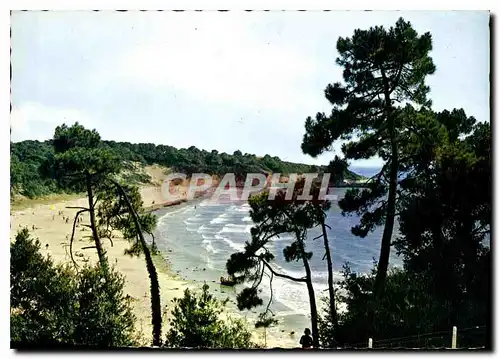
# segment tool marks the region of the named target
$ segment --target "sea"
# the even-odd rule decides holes
[[[217,298],[223,299],[229,298],[228,309],[238,312],[236,305],[236,294],[243,288],[244,284],[233,287],[220,286],[220,276],[227,276],[226,263],[231,254],[243,250],[245,242],[250,240],[250,229],[254,226],[249,214],[250,206],[242,201],[224,201],[217,203],[205,198],[187,202],[177,206],[164,208],[155,212],[158,217],[158,224],[155,235],[158,248],[175,274],[198,287],[206,283]],[[366,273],[370,272],[378,258],[383,227],[379,227],[364,238],[353,236],[350,229],[360,221],[358,216],[343,216],[337,202],[333,202],[327,216],[328,232],[334,272],[334,280],[339,281],[342,277],[341,271],[347,263],[353,272]],[[270,308],[278,320],[281,331],[300,331],[305,327],[310,327],[309,298],[305,284],[274,277],[272,284],[273,299]],[[313,252],[310,263],[318,308],[323,308],[322,298],[327,296],[327,271],[322,238],[312,240],[322,233],[319,227],[308,232],[307,250]],[[269,248],[277,255],[274,264],[275,270],[292,276],[301,277],[305,275],[301,262],[286,262],[282,254],[284,249],[293,239],[291,235],[287,234],[272,239]],[[250,322],[255,321],[258,314],[264,310],[269,300],[271,291],[269,278],[265,276],[260,286],[264,305],[251,310],[239,312]],[[401,259],[391,251],[390,266],[401,266]],[[341,198],[345,195],[346,188],[335,188],[332,193]],[[394,236],[399,232],[397,222],[394,229]]]

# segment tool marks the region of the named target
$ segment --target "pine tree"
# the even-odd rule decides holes
[[[345,198],[338,202],[344,214],[355,212],[361,215],[360,224],[352,228],[353,234],[363,237],[377,226],[384,225],[376,278],[375,295],[381,293],[387,272],[394,224],[396,215],[398,176],[402,168],[400,158],[399,147],[407,133],[400,118],[401,109],[397,106],[402,104],[431,105],[426,96],[430,89],[425,84],[425,78],[436,70],[429,53],[433,47],[430,32],[419,36],[410,23],[400,18],[393,27],[386,29],[380,26],[372,27],[367,30],[355,30],[351,38],[338,38],[337,49],[340,55],[336,63],[343,67],[343,75],[344,83],[329,84],[325,90],[325,96],[334,107],[330,115],[318,113],[314,119],[308,117],[305,124],[306,132],[301,146],[304,153],[316,156],[330,149],[333,143],[338,140],[349,141],[341,146],[345,160],[368,159],[378,155],[384,162],[382,170],[371,179],[368,189],[361,191],[357,189],[347,191]]]

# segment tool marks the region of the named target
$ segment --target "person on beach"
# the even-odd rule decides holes
[[[301,344],[303,349],[311,349],[313,344],[313,340],[311,336],[311,332],[310,329],[306,328],[303,335],[300,340],[300,344]]]

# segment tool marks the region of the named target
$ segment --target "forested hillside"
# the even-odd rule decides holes
[[[210,152],[192,146],[186,149],[177,149],[171,146],[146,143],[134,144],[127,142],[103,141],[105,145],[118,153],[123,160],[148,164],[158,164],[183,173],[204,173],[220,175],[228,172],[239,174],[268,172],[275,173],[304,173],[325,170],[326,166],[319,166],[286,162],[275,156],[266,155],[262,157],[247,153],[243,154],[239,151],[235,151],[232,155],[214,150]],[[44,172],[44,163],[49,163],[53,155],[53,148],[50,140],[46,141],[28,140],[11,144],[11,194],[17,193],[31,198],[59,192],[55,180],[51,179],[49,174]],[[345,179],[357,179],[361,177],[351,171],[347,171],[343,174]]]

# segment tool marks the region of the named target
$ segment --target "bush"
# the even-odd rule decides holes
[[[252,348],[256,346],[251,340],[251,334],[246,327],[244,322],[238,319],[229,319],[225,321],[220,318],[227,301],[221,302],[214,298],[208,291],[209,287],[205,284],[200,295],[193,293],[188,289],[185,290],[183,298],[174,299],[175,307],[170,322],[171,328],[167,334],[165,345],[169,347],[178,348],[184,347],[199,348]]]
[[[61,344],[106,347],[113,347],[133,345],[134,318],[129,301],[123,294],[124,279],[117,273],[111,270],[106,281],[99,266],[93,267],[84,267],[78,274],[68,266],[54,265],[50,258],[45,258],[40,252],[40,242],[32,240],[26,227],[17,234],[15,242],[11,243],[11,341],[23,345],[48,346]]]
[[[327,308],[319,323],[320,341],[323,347],[332,347],[336,345],[361,347],[366,346],[369,338],[373,338],[374,344],[383,339],[390,339],[383,346],[393,345],[407,347],[450,347],[452,327],[465,328],[485,325],[487,321],[485,302],[470,299],[464,294],[451,301],[443,299],[435,294],[429,284],[429,279],[423,274],[412,273],[402,269],[393,269],[389,271],[383,293],[375,304],[372,292],[375,280],[375,269],[371,274],[361,275],[352,272],[345,266],[344,278],[340,283],[342,290],[338,292],[338,303],[346,305],[346,311],[338,314],[339,324],[337,328],[333,327],[330,315]],[[484,332],[478,332],[461,338],[460,346],[485,346],[487,339]],[[391,339],[409,336],[416,336],[402,341],[395,341]],[[374,308],[374,321],[369,316],[370,308]],[[441,335],[422,335],[441,331]]]

